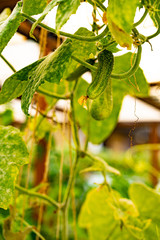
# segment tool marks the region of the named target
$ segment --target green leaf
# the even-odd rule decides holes
[[[119,80],[113,79],[112,80],[112,86],[120,89],[125,93],[125,95],[129,94],[133,96],[145,97],[148,96],[149,92],[149,86],[142,70],[140,69],[142,68],[138,68],[138,69],[134,75],[128,79]],[[131,68],[132,64],[133,61],[134,63],[134,57],[132,53],[128,53],[119,57],[115,57],[113,72],[113,73],[120,74],[126,72]]]
[[[47,4],[47,0],[23,0],[23,12],[29,15],[35,15],[41,13],[45,8]]]
[[[88,83],[81,78],[78,84],[75,95],[75,107],[76,115],[78,116],[77,121],[85,134],[87,134],[88,130],[88,121],[90,126],[89,129],[89,140],[93,143],[98,144],[102,142],[111,134],[115,127],[117,123],[119,114],[124,96],[128,94],[134,96],[138,96],[143,97],[148,96],[149,86],[144,75],[142,70],[139,67],[134,76],[129,79],[121,80],[112,79],[113,106],[113,110],[107,119],[101,121],[97,121],[92,118],[88,116],[88,112],[80,104],[79,106],[78,100],[80,97],[85,95],[87,87],[88,87]],[[132,53],[128,53],[119,57],[115,57],[115,62],[114,66],[113,73],[119,74],[125,72],[129,70],[131,66]]]
[[[32,26],[30,32],[30,34],[33,38],[33,32],[36,27],[39,23],[43,21],[43,20],[49,12],[50,11],[60,2],[64,0],[53,0],[50,2],[49,3],[45,8],[43,12],[40,17],[35,21],[37,22],[34,22]]]
[[[97,50],[96,43],[94,42],[88,42],[76,40],[72,40],[72,47],[73,55],[74,55],[80,59],[82,60],[86,60],[94,57],[95,55]],[[72,59],[72,60],[65,72],[63,78],[67,78],[79,65],[76,61]],[[81,27],[83,28],[79,28],[75,33],[77,35],[85,36],[89,37],[94,36],[94,33],[85,28]]]
[[[65,23],[67,22],[71,15],[76,13],[77,9],[80,4],[80,0],[67,0],[60,2],[60,3],[57,10],[56,17],[56,31],[58,32]]]
[[[8,207],[12,202],[14,195],[14,186],[19,169],[19,167],[23,165],[28,163],[28,152],[19,130],[15,128],[10,126],[8,127],[0,126],[0,188],[1,192],[0,197],[0,208],[2,208],[7,209]]]
[[[23,68],[14,74],[12,75],[7,79],[5,81],[0,92],[0,104],[3,104],[8,102],[17,97],[21,96],[25,89],[27,85],[28,77],[29,73],[36,67],[45,59],[43,58]]]
[[[56,51],[47,56],[45,60],[39,64],[37,68],[30,72],[29,77],[29,81],[25,90],[22,96],[21,106],[25,114],[28,114],[28,109],[30,104],[32,100],[33,95],[40,85],[46,81],[54,83],[59,83],[63,76],[64,71],[66,70],[70,62],[70,58],[72,53],[71,45],[71,41],[68,40],[62,44]]]
[[[120,222],[114,218],[114,214],[113,210],[112,205],[114,202],[119,201],[120,197],[117,192],[109,192],[107,187],[105,186],[100,186],[99,188],[91,190],[87,195],[86,199],[81,209],[79,217],[79,226],[85,228],[87,228],[89,235],[89,239],[92,240],[104,240],[108,239],[113,240],[126,240],[130,239],[131,240],[135,240],[136,238],[135,239],[125,227],[121,229]]]
[[[129,34],[130,34],[133,26],[135,13],[136,13],[136,9],[138,5],[139,1],[140,0],[134,0],[130,1],[126,0],[110,0],[109,3],[107,10],[107,15],[108,21],[110,18],[112,22],[120,29]]]
[[[146,218],[149,218],[153,220],[158,223],[160,220],[160,207],[159,209],[160,203],[160,194],[158,193],[154,190],[148,187],[143,184],[139,183],[134,183],[130,186],[129,193],[130,197],[132,201],[133,201],[141,215],[142,216]]]
[[[25,18],[22,16],[20,12],[21,12],[22,2],[18,2],[11,14],[0,26],[0,54],[1,54],[3,50],[9,41],[15,33],[16,32],[18,28],[21,23],[22,22],[23,22]]]
[[[11,12],[10,8],[6,8],[1,12],[0,17],[0,24],[1,24],[8,18],[11,13]]]
[[[116,42],[122,47],[127,47],[128,50],[131,50],[131,46],[133,42],[132,38],[131,38],[130,34],[126,33],[125,31],[121,29],[109,18],[108,19],[108,25],[111,33]]]

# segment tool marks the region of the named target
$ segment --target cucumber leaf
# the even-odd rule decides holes
[[[104,240],[108,239],[113,240],[121,240],[121,239],[125,240],[132,239],[130,240],[141,239],[145,238],[137,238],[137,234],[143,237],[144,228],[149,226],[147,224],[136,217],[138,217],[138,213],[132,201],[128,199],[124,199],[120,198],[118,192],[113,191],[111,193],[105,185],[101,185],[98,189],[92,189],[87,195],[86,199],[81,209],[79,216],[79,226],[83,228],[87,228],[90,240]],[[126,227],[123,227],[123,223],[124,223]]]
[[[42,12],[43,12],[43,11],[47,5],[47,0],[23,0],[23,12],[29,15],[36,15]]]
[[[143,184],[139,183],[134,183],[130,185],[129,193],[130,197],[136,206],[138,210],[144,218],[150,218],[156,222],[159,223],[160,219],[160,207],[159,209],[160,203],[160,194],[155,191],[155,190],[148,187]]]
[[[107,19],[111,19],[111,20],[118,28],[122,30],[126,33],[130,34],[133,26],[135,13],[136,13],[136,8],[138,7],[139,1],[140,0],[134,0],[130,1],[126,0],[121,1],[117,0],[110,0],[109,3],[107,10]]]
[[[67,22],[71,15],[76,13],[77,9],[80,4],[80,0],[67,0],[60,2],[60,3],[57,10],[56,17],[56,31],[59,32],[59,31],[66,22]]]
[[[72,53],[71,44],[72,46],[71,41],[66,41],[55,51],[46,57],[46,59],[39,64],[37,68],[30,72],[29,76],[29,80],[26,88],[22,96],[21,106],[25,114],[28,114],[28,109],[30,104],[32,100],[33,95],[40,85],[46,81],[54,83],[59,83],[63,76],[63,74],[70,62],[70,58]]]
[[[23,165],[28,163],[28,159],[29,155],[25,144],[22,138],[19,130],[13,127],[9,126],[8,127],[0,126],[0,192],[1,190],[0,199],[0,208],[2,208],[7,209],[12,202],[14,195],[14,185],[19,171],[19,167]]]
[[[19,26],[25,19],[21,14],[22,4],[22,2],[18,2],[14,9],[13,10],[11,14],[0,26],[0,55],[7,44],[13,36],[17,30]]]
[[[44,59],[44,58],[41,59],[23,68],[17,72],[12,75],[7,79],[5,81],[0,92],[0,104],[3,104],[8,102],[20,96],[21,96],[25,89],[27,85],[28,77],[30,71],[32,70],[41,63]]]

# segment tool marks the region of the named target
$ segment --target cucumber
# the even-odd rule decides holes
[[[103,93],[98,97],[92,101],[91,108],[90,112],[92,117],[96,120],[103,120],[107,118],[111,113],[113,108],[112,88],[111,85],[111,79],[109,79],[107,85],[107,86]]]
[[[97,97],[103,93],[107,85],[108,81],[110,78],[113,67],[114,60],[112,52],[109,51],[105,49],[106,50],[104,50],[98,54],[98,64],[97,71],[95,77],[92,82],[87,89],[87,91],[86,93],[88,98],[93,99],[97,98]]]
[[[90,69],[82,65],[79,66],[79,67],[75,69],[76,70],[72,72],[66,79],[68,81],[72,81],[77,79],[86,72],[89,71],[90,71]],[[94,59],[89,59],[87,60],[86,61],[86,62],[92,65],[96,62],[95,61]]]

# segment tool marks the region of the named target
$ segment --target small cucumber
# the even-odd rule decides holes
[[[86,72],[91,70],[86,67],[82,65],[79,66],[79,67],[75,69],[76,70],[72,72],[66,79],[68,81],[72,81],[77,79]],[[96,62],[95,61],[94,59],[89,59],[87,60],[86,61],[86,62],[92,65]]]
[[[102,94],[106,87],[112,71],[113,67],[114,60],[112,52],[111,52],[107,50],[104,50],[98,54],[98,64],[97,71],[95,77],[92,82],[87,89],[87,97],[91,99],[95,99],[96,98],[100,95]]]
[[[96,120],[103,120],[107,118],[111,113],[113,108],[112,88],[111,85],[111,79],[109,79],[107,85],[107,86],[103,93],[97,98],[92,101],[91,109],[90,112],[92,117]]]

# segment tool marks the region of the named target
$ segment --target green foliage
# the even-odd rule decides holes
[[[28,126],[28,145],[32,145],[32,157],[40,158],[47,151],[46,158],[51,161],[49,165],[45,162],[45,168],[48,172],[48,183],[44,182],[31,189],[25,189],[26,173],[22,173],[22,186],[16,185],[16,189],[22,193],[16,200],[17,210],[14,214],[14,207],[10,207],[10,215],[4,220],[8,212],[0,216],[0,223],[3,223],[3,237],[8,240],[24,239],[31,230],[30,226],[20,232],[19,216],[23,215],[23,204],[26,200],[25,211],[31,215],[31,209],[40,205],[42,200],[46,210],[42,221],[49,225],[47,231],[45,224],[41,227],[46,240],[54,238],[52,228],[56,233],[55,224],[58,215],[53,215],[53,208],[56,208],[55,214],[60,214],[60,238],[65,239],[118,240],[154,240],[159,239],[160,234],[159,215],[160,195],[158,190],[152,189],[141,183],[130,183],[134,181],[133,173],[143,182],[143,176],[150,167],[149,156],[144,153],[142,161],[142,154],[136,154],[128,153],[120,159],[120,155],[115,159],[108,152],[101,156],[94,156],[88,152],[88,141],[98,145],[108,138],[115,128],[124,98],[127,94],[136,97],[149,97],[149,86],[142,70],[139,66],[142,50],[142,44],[159,34],[160,30],[160,5],[157,0],[127,1],[110,0],[107,9],[103,4],[103,0],[91,0],[87,2],[93,6],[93,23],[97,28],[92,32],[85,28],[80,28],[73,35],[59,31],[74,13],[75,14],[82,1],[78,0],[54,0],[50,1],[44,0],[23,0],[23,7],[22,2],[18,2],[12,13],[7,8],[0,16],[0,54],[25,18],[34,22],[30,33],[32,37],[35,27],[39,25],[54,33],[69,37],[53,53],[35,62],[15,73],[4,82],[0,94],[0,104],[4,104],[22,95],[21,104],[23,112],[27,115],[33,96],[36,91],[44,96],[45,111],[39,111],[34,119],[30,118]],[[15,184],[20,167],[28,163],[29,154],[20,132],[11,126],[7,127],[0,126],[0,208],[6,209],[13,203]],[[146,8],[158,29],[156,33],[148,37],[143,36],[135,27],[139,24],[134,24],[134,17],[138,6]],[[54,110],[50,116],[50,110],[57,109],[55,105],[59,99],[67,100],[70,105],[63,119],[68,123],[69,133],[65,134],[65,124],[60,124]],[[89,191],[84,202],[85,194],[90,188],[86,178],[99,171],[104,179],[100,186]],[[56,30],[41,23],[46,15],[57,5],[56,22]],[[54,136],[58,139],[60,132],[63,137],[63,144],[60,139],[60,148],[65,148],[65,138],[69,139],[69,150],[59,153],[55,148],[56,144],[52,137],[53,131],[57,131]],[[130,50],[133,44],[139,47],[136,55],[130,52],[117,57],[112,54],[119,51],[117,44]],[[5,125],[12,123],[13,118],[12,111],[6,108],[5,112],[0,115],[0,122]],[[102,21],[108,25],[103,32],[103,25],[99,26],[96,19],[99,8],[103,13]],[[91,72],[93,80],[90,84],[81,77],[87,71]],[[79,133],[81,129],[86,135],[86,141],[83,145]],[[77,226],[75,212],[79,215],[79,226]],[[63,180],[61,188],[59,181],[59,174]],[[37,20],[30,16],[40,14]],[[29,180],[34,180],[34,172]],[[30,216],[31,224],[36,224]],[[67,224],[69,224],[69,237],[67,231]],[[79,230],[76,238],[76,231],[73,226]],[[88,230],[89,239],[86,232],[83,228]],[[97,33],[102,28],[102,34]],[[28,239],[34,239],[31,234]],[[47,148],[45,141],[49,141]],[[84,173],[77,176],[77,172]],[[33,162],[39,166],[41,163]],[[31,229],[37,234],[36,229]],[[141,24],[143,17],[139,20]],[[61,198],[60,202],[55,200]]]
[[[17,72],[7,79],[5,81],[2,87],[0,94],[0,104],[3,104],[8,102],[17,97],[21,96],[25,89],[28,83],[28,77],[31,71],[39,65],[44,59],[45,58],[43,58],[31,64],[26,67],[23,68]]]
[[[12,13],[0,26],[0,54],[1,54],[3,50],[8,43],[9,41],[13,36],[17,30],[20,24],[20,23],[24,21],[24,17],[20,14],[21,10],[22,3],[20,2],[18,2],[14,9]]]
[[[68,0],[64,1],[60,2],[60,3],[57,10],[56,17],[56,31],[59,32],[59,31],[63,25],[67,22],[71,15],[76,13],[77,9],[80,4],[80,0]]]
[[[0,207],[5,209],[9,208],[8,207],[12,202],[14,195],[14,186],[16,178],[18,174],[18,171],[19,167],[27,163],[28,163],[28,152],[24,142],[23,142],[20,131],[19,130],[12,127],[11,126],[7,127],[0,126],[0,187],[1,191],[0,200]]]
[[[72,51],[71,48],[71,43],[72,42],[68,41],[62,45],[54,52],[47,56],[45,60],[40,63],[37,68],[32,71],[29,76],[29,80],[27,84],[26,88],[22,96],[22,109],[26,115],[27,113],[28,115],[28,109],[30,104],[32,100],[33,95],[40,85],[46,81],[54,83],[59,83],[59,82],[63,76],[63,73],[67,67],[68,66]]]
[[[23,0],[23,12],[29,15],[35,15],[41,13],[43,11],[47,4],[47,0]]]

